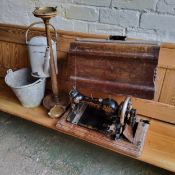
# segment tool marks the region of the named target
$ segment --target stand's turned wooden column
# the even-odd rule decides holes
[[[55,102],[57,103],[59,102],[58,97],[59,96],[58,83],[56,72],[55,64],[54,63],[54,59],[52,45],[50,33],[49,26],[49,19],[43,19],[45,26],[47,38],[47,45],[49,46],[50,50],[50,69],[51,77],[52,89],[54,97]]]

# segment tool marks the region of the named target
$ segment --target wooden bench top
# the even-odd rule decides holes
[[[169,170],[175,172],[175,125],[173,124],[168,123],[156,120],[157,119],[150,119],[151,121],[150,127],[147,135],[143,152],[141,156],[142,157],[137,158],[137,159],[150,164]],[[0,110],[8,113],[22,118],[33,122],[38,124],[58,131],[69,135],[76,136],[71,133],[65,132],[64,128],[56,129],[55,125],[56,127],[57,120],[49,118],[47,114],[47,112],[43,107],[39,107],[31,109],[22,107],[17,99],[8,87],[7,87],[1,83],[0,84]],[[98,143],[93,141],[92,143],[104,148],[109,149],[107,146]],[[116,152],[118,152],[115,150],[111,150]]]

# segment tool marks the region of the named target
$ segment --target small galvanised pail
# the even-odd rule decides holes
[[[30,108],[39,106],[44,96],[45,90],[45,85],[46,79],[44,78],[36,78],[31,76],[31,72],[29,68],[23,68],[13,72],[10,68],[7,72],[7,74],[5,77],[5,81],[8,86],[11,87],[11,88],[21,103],[24,107],[28,107]]]
[[[45,66],[45,63],[49,62],[50,56],[47,58],[48,60],[49,61],[45,60],[46,51],[48,46],[47,43],[47,38],[44,36],[35,36],[29,39],[28,41],[28,34],[32,26],[42,23],[43,25],[43,22],[35,22],[29,26],[26,32],[26,43],[28,47],[29,58],[31,67],[31,71],[32,76],[40,78],[45,78],[50,77],[50,71],[47,74],[44,70]],[[54,59],[56,72],[58,72],[57,67],[57,55],[56,46],[57,38],[57,34],[56,30],[52,24],[49,24],[54,30],[55,35],[54,40],[51,40],[53,52]],[[50,64],[46,64],[48,65],[48,68],[46,69],[50,70],[50,66]]]

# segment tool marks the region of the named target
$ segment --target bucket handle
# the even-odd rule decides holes
[[[31,27],[37,24],[43,24],[43,22],[41,21],[39,22],[35,22],[33,23],[27,28],[25,36],[26,42],[27,45],[28,43],[28,33]],[[52,24],[49,23],[50,26],[54,29],[55,37],[55,42],[57,42],[58,36],[57,32],[55,28]]]

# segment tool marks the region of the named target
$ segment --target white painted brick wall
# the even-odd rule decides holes
[[[101,7],[109,7],[111,3],[111,0],[74,0],[75,5],[76,4],[80,4],[89,5]]]
[[[138,10],[155,10],[156,6],[156,0],[113,0],[112,2],[112,6],[116,7],[117,8],[133,9]]]
[[[157,4],[157,11],[161,13],[164,13],[171,14],[175,15],[175,0],[159,0],[159,2]]]
[[[108,34],[110,33],[112,35],[125,35],[125,29],[121,27],[115,25],[111,25],[98,23],[92,23],[90,24],[89,25],[89,33],[104,34]]]
[[[51,21],[57,29],[82,32],[105,34],[121,35],[125,34],[129,37],[131,37],[158,41],[175,42],[175,0],[0,0],[0,15],[0,23],[7,23],[24,25],[28,25],[34,22],[40,20],[33,16],[32,12],[35,6],[57,6],[59,15]]]
[[[97,22],[99,17],[99,10],[97,8],[93,7],[80,6],[72,5],[67,6],[69,7],[65,6],[66,10],[66,15],[65,17],[69,19],[83,20],[93,22]]]
[[[139,12],[135,11],[127,10],[108,9],[101,9],[100,12],[100,18],[99,22],[102,23],[118,25],[124,27],[138,27],[139,23]]]
[[[160,15],[152,13],[151,14],[145,13],[141,16],[141,22],[140,27],[150,29],[161,30],[170,31],[174,31],[175,29],[175,18],[174,16],[166,15]]]

